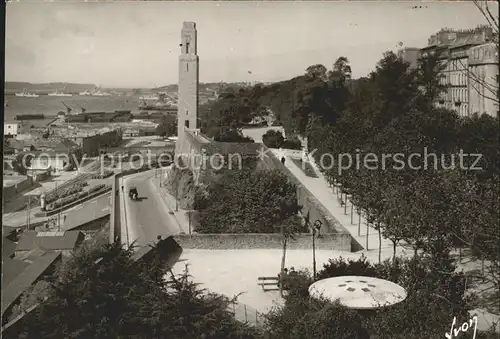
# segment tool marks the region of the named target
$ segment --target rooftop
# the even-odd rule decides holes
[[[36,232],[30,231],[22,234],[17,245],[16,251],[27,251],[38,248],[49,250],[73,250],[77,246],[78,242],[84,239],[84,234],[78,231],[56,232]]]
[[[3,295],[1,307],[3,317],[4,314],[13,304],[33,283],[37,281],[40,277],[56,260],[60,260],[61,256],[61,253],[51,252],[46,252],[35,260],[32,264],[30,264],[19,274],[4,288],[2,288],[2,295]]]
[[[3,187],[7,187],[15,185],[20,183],[27,179],[27,177],[25,176],[17,175],[13,175],[5,176],[4,174],[3,179]]]
[[[8,258],[3,258],[2,267],[2,290],[7,286],[31,264],[25,262],[7,257]]]
[[[2,259],[4,260],[8,258],[15,253],[15,251],[17,244],[13,241],[4,236],[3,238],[2,236]],[[5,275],[5,269],[3,272],[4,272]]]

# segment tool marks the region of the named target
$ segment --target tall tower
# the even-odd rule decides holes
[[[178,141],[181,142],[184,140],[184,127],[192,129],[197,128],[198,112],[198,95],[199,73],[199,59],[197,55],[197,37],[196,24],[193,22],[184,22],[181,34],[181,54],[179,58],[179,72],[178,95],[178,111],[177,115],[178,121]]]

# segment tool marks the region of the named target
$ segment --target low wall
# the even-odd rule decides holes
[[[257,167],[261,169],[278,169],[289,178],[289,180],[295,184],[297,188],[297,194],[298,202],[302,207],[302,212],[305,216],[309,211],[310,221],[320,220],[322,223],[322,227],[321,232],[328,233],[348,233],[336,218],[331,215],[331,214],[321,203],[293,174],[287,167],[283,165],[279,159],[275,156],[273,152],[264,145],[262,145],[264,151],[266,155],[261,159]]]
[[[117,174],[113,175],[113,176],[111,196],[110,217],[109,232],[109,242],[110,244],[114,243],[115,240],[120,240],[119,238],[115,239],[116,236],[120,237],[120,230],[116,231],[116,227],[118,226],[119,229],[119,222],[116,226],[116,223],[117,215],[115,205],[117,196],[116,194],[116,190],[119,189],[118,180],[120,174]]]
[[[278,169],[289,178],[289,180],[295,184],[297,188],[297,194],[298,202],[302,207],[302,212],[304,215],[308,213],[311,221],[320,220],[322,223],[321,232],[326,234],[333,233],[350,234],[343,226],[324,206],[293,174],[286,166],[284,166],[271,150],[262,144],[262,151],[265,156],[261,157],[257,168],[262,169]],[[364,247],[351,237],[352,244],[349,251],[358,251]],[[301,153],[297,150],[297,154]]]
[[[216,249],[220,250],[229,249],[282,249],[281,241],[282,237],[279,233],[273,233],[271,234],[183,234],[172,236],[183,249]],[[347,233],[333,233],[329,234],[323,234],[315,239],[315,245],[318,250],[331,250],[349,252],[351,251],[351,235]],[[300,234],[295,236],[295,240],[291,240],[286,247],[289,249],[312,249],[312,234]]]

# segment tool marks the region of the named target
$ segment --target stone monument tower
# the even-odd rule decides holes
[[[185,141],[184,128],[194,129],[198,128],[197,119],[198,121],[198,96],[199,74],[199,59],[197,55],[197,37],[196,24],[193,22],[184,22],[181,34],[181,54],[179,58],[179,72],[178,95],[178,110],[177,114],[178,124],[178,137],[176,151],[178,151],[180,145]]]

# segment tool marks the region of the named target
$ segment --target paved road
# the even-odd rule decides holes
[[[162,235],[162,238],[175,234],[180,233],[178,225],[173,216],[168,213],[170,210],[153,185],[158,184],[154,179],[154,170],[125,177],[120,185],[124,185],[125,213],[126,221],[124,227],[128,228],[130,242],[136,240],[136,245],[143,246],[149,244],[156,240],[158,235]],[[131,186],[137,187],[139,200],[133,202],[128,196],[128,192]]]
[[[62,229],[66,230],[77,226],[90,221],[100,218],[109,213],[111,204],[111,194],[107,193],[95,199],[88,201],[73,208],[62,214],[61,218],[61,222],[63,225]]]
[[[90,221],[93,217],[99,215],[103,209],[109,209],[110,203],[110,194],[108,193],[78,205],[65,211],[61,212],[61,226],[65,225],[69,227],[71,222],[77,222]],[[3,217],[3,223],[9,226],[16,227],[22,226],[26,224],[26,217],[27,211],[23,211],[15,213]],[[50,217],[35,217],[33,213],[41,211],[39,207],[38,207],[31,210],[31,223],[35,223],[48,220],[48,219],[57,217],[57,214]],[[71,213],[71,217],[65,222],[64,216]]]

